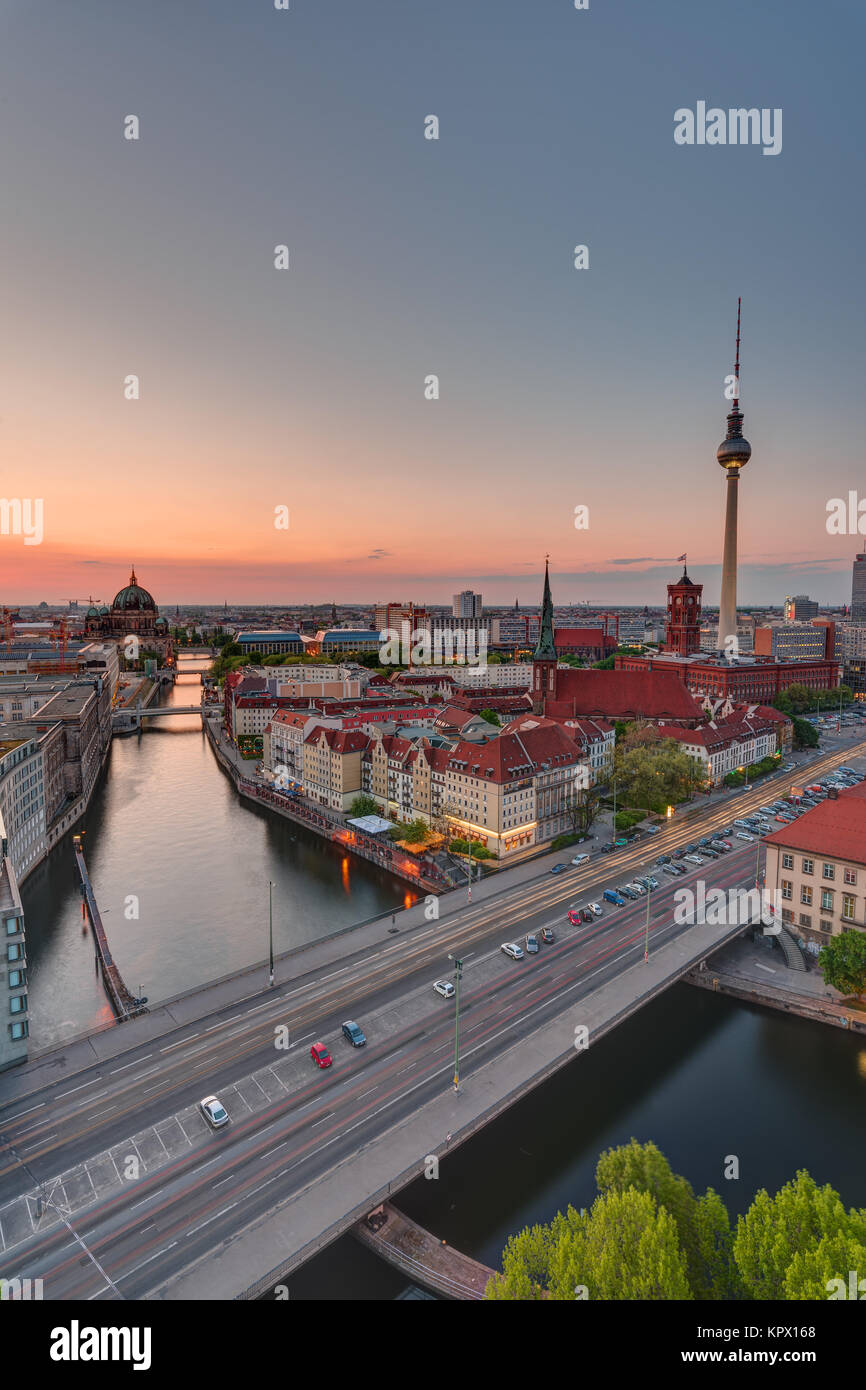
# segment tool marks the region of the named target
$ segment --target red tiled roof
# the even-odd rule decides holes
[[[556,627],[555,632],[555,647],[573,646],[604,647],[616,648],[616,638],[610,634],[606,636],[602,628],[570,627]]]
[[[610,670],[557,670],[555,699],[546,701],[546,712],[552,716],[574,717],[583,716],[630,720],[639,718],[702,721],[704,716],[701,707],[677,675],[671,672],[643,671],[637,672]]]
[[[765,837],[764,843],[866,865],[866,783],[859,783],[854,787],[841,791],[836,799],[830,797],[792,822]]]
[[[480,745],[463,740],[447,755],[446,766],[453,771],[471,774],[485,780],[505,783],[517,777],[534,775],[539,769],[573,765],[581,761],[581,755],[574,742],[558,723],[550,720],[538,720],[538,727],[513,733],[504,732],[486,744]]]

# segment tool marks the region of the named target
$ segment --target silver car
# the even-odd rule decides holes
[[[219,1128],[229,1123],[229,1115],[216,1096],[210,1096],[200,1100],[200,1108],[205,1118],[212,1127]]]

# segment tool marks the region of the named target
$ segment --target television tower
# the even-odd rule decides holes
[[[717,462],[726,470],[727,486],[724,541],[718,637],[718,650],[730,654],[737,651],[737,553],[738,489],[740,470],[751,458],[751,446],[742,434],[743,415],[739,408],[740,332],[740,301],[738,297],[738,312],[734,382],[734,395],[731,412],[727,415],[727,436],[717,450]]]

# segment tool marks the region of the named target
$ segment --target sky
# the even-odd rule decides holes
[[[739,602],[774,603],[801,592],[827,603],[850,601],[852,560],[866,538],[827,533],[827,504],[854,491],[866,514],[861,60],[866,18],[854,0],[732,0],[711,7],[688,0],[594,0],[580,12],[567,0],[292,0],[288,11],[262,0],[0,0],[0,178],[3,187],[0,442],[3,498],[42,502],[40,542],[0,514],[0,591],[3,603],[111,598],[134,569],[160,603],[442,602],[469,586],[491,603],[537,603],[547,553],[556,603],[660,603],[683,551],[708,604],[718,602],[725,482],[714,454],[725,433],[725,376],[733,371],[737,297],[742,296],[741,404],[753,455],[740,480]],[[782,109],[782,152],[767,156],[760,146],[676,145],[674,112],[697,106]],[[588,268],[574,269],[575,246],[588,246]],[[123,138],[127,116],[138,116],[138,140]],[[288,270],[275,268],[275,246],[288,246]],[[439,139],[424,138],[428,116],[438,117]],[[424,397],[428,377],[438,377],[439,399]],[[138,377],[139,399],[126,399],[128,377]]]

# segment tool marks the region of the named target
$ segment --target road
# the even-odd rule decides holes
[[[604,887],[623,883],[656,858],[780,794],[767,780],[730,802],[672,824],[659,835],[563,875],[547,875],[414,929],[370,951],[347,953],[339,967],[325,976],[300,976],[289,988],[201,1020],[11,1101],[0,1113],[0,1266],[4,1277],[43,1277],[48,1299],[145,1297],[164,1281],[318,1178],[450,1085],[454,1061],[454,1004],[432,993],[432,979],[450,974],[449,954],[465,960],[461,1000],[461,1079],[465,1085],[491,1057],[520,1042],[644,956],[646,900],[611,908],[589,927],[572,928],[564,915],[571,904],[601,897]],[[650,902],[650,951],[690,929],[672,921],[673,891],[702,877],[707,886],[753,886],[759,847],[757,842],[675,880],[665,878]],[[499,944],[546,925],[554,927],[557,943],[518,963],[501,955]],[[201,1095],[218,1093],[232,1118],[225,1131],[211,1132],[196,1107]],[[86,1254],[51,1207],[40,1216],[32,1199],[39,1182],[62,1208],[102,1268]],[[810,761],[810,781],[830,766],[863,756],[865,744]],[[357,1018],[369,1038],[366,1048],[354,1050],[339,1037],[344,1018]],[[309,1044],[320,1038],[336,1059],[330,1071],[317,1071],[309,1057]]]

